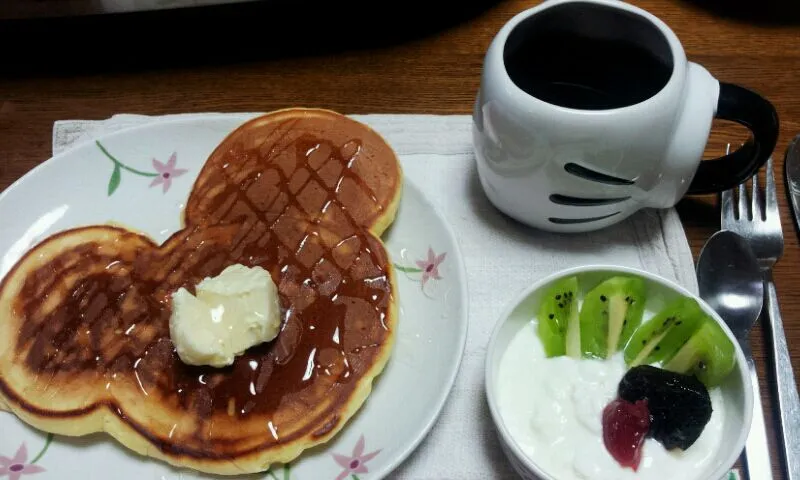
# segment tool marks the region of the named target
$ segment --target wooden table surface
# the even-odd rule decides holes
[[[326,107],[346,113],[376,113],[387,112],[469,114],[478,84],[483,55],[495,32],[514,14],[539,2],[531,0],[454,2],[455,7],[430,0],[398,2],[280,2],[275,0],[216,8],[193,9],[129,16],[0,23],[0,155],[0,191],[50,156],[52,123],[60,119],[103,119],[120,112],[152,114],[212,111],[264,111],[295,105]],[[752,88],[775,103],[781,120],[781,133],[775,154],[786,249],[774,272],[795,372],[800,372],[800,254],[797,235],[784,192],[782,169],[784,152],[790,138],[800,132],[800,12],[794,0],[725,1],[697,0],[634,0],[670,25],[684,44],[689,59],[702,64],[718,79]],[[696,255],[707,238],[720,226],[714,197],[684,199],[678,206],[693,251]],[[744,129],[717,122],[707,149],[707,157],[720,156],[726,143],[744,140]],[[752,339],[760,369],[769,430],[774,431],[763,333],[757,330]],[[776,455],[772,455],[776,478],[783,478]]]

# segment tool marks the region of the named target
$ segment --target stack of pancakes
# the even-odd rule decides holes
[[[395,273],[380,236],[393,220],[401,197],[402,171],[395,153],[377,133],[347,117],[325,110],[289,109],[254,118],[231,133],[208,158],[193,187],[184,212],[184,227],[160,246],[141,234],[111,226],[88,226],[61,232],[43,241],[24,256],[0,283],[0,406],[41,430],[64,435],[81,435],[104,430],[133,451],[201,471],[223,474],[263,471],[272,464],[291,461],[305,449],[330,440],[367,399],[373,379],[383,370],[392,350],[397,324]],[[194,294],[194,285],[233,264],[258,265],[269,271],[279,290],[284,321],[276,340],[250,348],[226,369],[182,364],[169,337],[170,295],[182,286]]]

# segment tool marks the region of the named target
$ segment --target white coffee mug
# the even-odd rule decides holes
[[[618,222],[644,207],[665,208],[675,205],[684,195],[715,192],[735,186],[754,174],[773,152],[778,134],[778,117],[772,104],[750,90],[717,81],[704,67],[688,61],[678,38],[662,21],[646,11],[618,0],[549,0],[517,15],[501,28],[487,51],[473,117],[473,139],[480,181],[488,198],[499,210],[524,223],[547,231],[576,232],[596,230]],[[739,122],[752,131],[752,138],[744,146],[720,159],[701,161],[714,117]]]

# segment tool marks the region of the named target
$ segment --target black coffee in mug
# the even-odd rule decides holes
[[[673,70],[673,61],[668,43],[659,30],[649,23],[624,11],[612,10],[599,5],[577,3],[550,10],[525,20],[510,34],[503,53],[506,69],[511,80],[521,89],[530,95],[551,104],[569,108],[587,110],[601,110],[625,107],[639,103],[655,95],[668,83]]]

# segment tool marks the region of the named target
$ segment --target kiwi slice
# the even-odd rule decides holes
[[[641,322],[644,310],[646,293],[645,284],[641,279],[625,276],[616,276],[606,280],[588,292],[582,304],[579,317],[581,345],[584,356],[606,358],[617,352],[621,347],[626,345],[629,339]]]
[[[577,277],[571,276],[557,281],[547,290],[542,298],[538,316],[538,322],[537,333],[542,343],[547,357],[552,357],[565,355],[580,356],[580,339],[578,327],[578,313],[577,300],[578,282]]]
[[[680,349],[707,318],[700,306],[694,299],[686,297],[678,297],[648,321],[641,324],[634,332],[625,348],[624,355],[626,363],[631,366],[660,362],[671,357]]]
[[[735,350],[733,344],[719,325],[712,319],[708,318],[687,341],[664,365],[664,370],[690,375],[694,375],[709,388],[719,385],[735,366]]]

